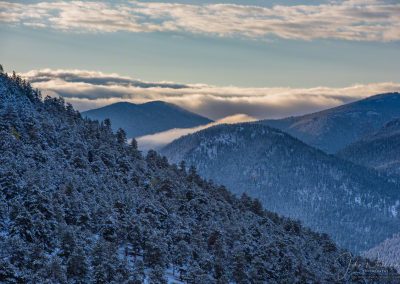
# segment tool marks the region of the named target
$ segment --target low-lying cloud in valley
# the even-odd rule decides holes
[[[238,114],[229,116],[209,124],[201,126],[190,128],[173,129],[151,135],[147,135],[137,138],[138,145],[140,149],[145,151],[151,149],[158,149],[166,145],[176,139],[182,136],[186,135],[208,128],[220,124],[231,124],[243,122],[248,122],[257,120],[256,118],[243,114]]]
[[[259,88],[247,88],[232,86],[215,86],[203,84],[180,84],[172,82],[147,82],[116,74],[106,74],[94,71],[74,70],[58,70],[44,69],[42,70],[34,70],[21,75],[27,79],[36,87],[42,90],[45,95],[62,96],[80,110],[85,110],[123,101],[138,103],[156,100],[160,100],[176,104],[189,110],[215,120],[238,114],[244,114],[258,119],[271,118],[279,118],[292,115],[297,115],[324,109],[332,107],[380,93],[400,91],[400,83],[388,82],[365,84],[358,84],[341,88],[320,87],[306,88],[273,87]]]

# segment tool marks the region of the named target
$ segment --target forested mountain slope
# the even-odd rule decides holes
[[[213,121],[172,104],[160,101],[153,101],[148,103],[138,104],[129,103],[125,102],[117,103],[100,108],[87,111],[82,113],[82,116],[97,120],[103,120],[107,118],[111,119],[113,131],[115,131],[120,128],[124,129],[126,131],[128,138],[137,137],[164,131],[175,128],[189,128],[206,124]]]
[[[396,268],[400,273],[400,234],[398,234],[386,240],[377,246],[364,253],[364,257],[365,256],[374,260],[378,260],[382,263]]]
[[[391,175],[400,176],[400,118],[387,123],[384,127],[377,131],[350,145],[338,153],[339,156],[358,164],[366,166]]]
[[[295,222],[263,210],[258,202],[245,196],[240,199],[233,196],[225,189],[200,178],[193,169],[189,171],[172,165],[151,150],[145,158],[138,152],[135,144],[127,146],[123,130],[113,134],[108,121],[101,123],[85,119],[61,99],[47,98],[42,102],[38,93],[16,76],[10,78],[0,73],[0,281],[7,283],[141,283],[146,280],[152,283],[166,283],[166,276],[190,283],[293,283],[318,282],[331,283],[339,279],[363,279],[366,260],[359,258],[358,263],[347,272],[348,262],[340,257],[347,254],[324,235],[314,233]]]
[[[375,172],[342,160],[311,147],[283,132],[257,123],[216,126],[178,139],[160,151],[174,163],[184,159],[188,165],[195,165],[201,175],[225,185],[235,193],[240,194],[244,192],[259,199],[267,209],[300,220],[306,225],[316,230],[328,233],[341,245],[354,251],[363,251],[376,245],[400,230],[400,188],[397,184],[389,182]]]
[[[374,96],[355,102],[319,112],[297,117],[291,117],[283,119],[271,120],[264,120],[262,123],[282,130],[312,146],[320,149],[328,153],[335,153],[366,135],[381,128],[386,123],[396,118],[400,118],[400,93],[387,93]]]

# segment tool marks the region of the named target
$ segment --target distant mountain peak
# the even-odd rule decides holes
[[[166,102],[157,100],[138,104],[127,102],[119,102],[96,109],[90,110],[82,113],[83,116],[98,120],[110,119],[113,129],[123,128],[129,137],[137,137],[164,131],[175,128],[190,128],[210,123],[212,120],[191,112],[173,104]]]
[[[369,133],[377,130],[391,120],[400,117],[400,95],[397,91],[393,93],[388,93],[380,94],[347,104],[313,113],[295,117],[290,117],[282,119],[268,120],[261,121],[261,123],[278,128],[286,132],[310,145],[318,148],[329,153],[335,153]]]
[[[134,105],[136,106],[137,104],[129,102],[118,102],[108,105],[109,106],[125,106]],[[103,107],[107,107],[108,106],[103,106]]]
[[[153,101],[149,101],[141,104],[144,105],[169,105],[178,107],[176,105],[163,101],[159,100],[155,100]]]
[[[383,93],[371,96],[364,99],[366,101],[385,99],[400,99],[400,93],[398,92],[389,92],[387,93]]]

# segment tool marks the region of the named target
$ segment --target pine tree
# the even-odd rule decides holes
[[[160,266],[158,265],[151,269],[149,276],[150,279],[150,283],[165,284],[167,284],[167,281],[164,275],[164,269]]]
[[[234,263],[233,276],[236,283],[246,283],[249,281],[246,272],[246,263],[245,254],[241,252],[237,252],[235,256],[234,257]]]
[[[144,264],[142,260],[136,259],[134,263],[134,268],[131,279],[133,283],[131,284],[139,284],[144,283],[145,276],[145,268]]]
[[[197,172],[197,170],[195,166],[193,165],[192,164],[189,168],[188,173],[188,180],[192,182],[195,182],[197,184],[201,183],[201,179]]]
[[[21,276],[18,276],[19,272],[18,274],[17,268],[13,267],[12,263],[11,265],[8,259],[4,258],[0,258],[0,282],[5,283],[24,283],[24,281]]]
[[[106,128],[110,130],[111,130],[111,120],[108,118],[106,118],[103,123]]]
[[[104,240],[99,240],[96,244],[93,250],[92,255],[92,259],[93,259],[92,263],[95,282],[100,284],[107,283],[111,283],[117,275],[116,274],[117,271],[116,266],[119,262],[116,256],[115,251],[115,247],[110,243]]]
[[[135,138],[132,138],[130,143],[131,149],[136,150],[138,150],[138,146],[137,141]]]
[[[179,168],[181,172],[182,171],[184,173],[186,173],[186,165],[185,161],[182,160],[179,164]]]
[[[68,229],[62,231],[61,234],[61,250],[60,255],[67,258],[74,252],[76,245],[76,243],[74,235],[72,231],[68,228]]]
[[[76,248],[70,257],[68,258],[67,263],[67,277],[70,279],[77,279],[82,280],[85,278],[88,271],[88,266],[85,255],[83,250],[79,248]]]
[[[126,134],[126,132],[121,128],[119,128],[116,133],[117,138],[117,142],[122,145],[126,144],[127,139]]]
[[[264,211],[261,203],[258,199],[255,199],[254,198],[253,203],[251,208],[254,213],[260,216],[263,216]]]
[[[187,283],[206,284],[211,283],[215,283],[215,279],[211,278],[208,271],[203,271],[205,270],[201,269],[197,263],[192,263],[189,267],[188,274],[186,278]]]
[[[62,264],[62,259],[56,256],[55,256],[50,259],[45,268],[46,272],[45,277],[50,280],[51,283],[66,283],[67,281],[65,277],[66,273]]]
[[[172,261],[173,265],[178,266],[176,267],[181,267],[187,263],[189,259],[191,250],[190,249],[189,244],[183,240],[182,240],[178,242],[178,244],[174,247],[174,251],[176,251],[176,253],[174,253],[172,257]]]

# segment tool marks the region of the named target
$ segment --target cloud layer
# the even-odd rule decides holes
[[[26,78],[36,87],[43,90],[44,94],[53,96],[60,95],[80,110],[85,110],[123,101],[139,103],[155,100],[161,100],[179,105],[189,110],[216,120],[236,114],[243,114],[260,119],[267,118],[276,118],[307,113],[335,106],[376,94],[400,90],[400,83],[387,82],[366,84],[357,84],[352,86],[341,88],[318,87],[312,88],[289,88],[285,87],[269,88],[246,88],[231,86],[220,87],[203,84],[178,84],[170,82],[148,82],[121,76],[117,74],[105,74],[100,72],[79,70],[57,70],[45,69],[43,70],[34,70],[21,75]]]
[[[255,121],[256,119],[247,115],[241,114],[232,115],[206,125],[190,128],[185,128],[173,129],[157,133],[136,138],[140,150],[146,151],[152,149],[159,149],[164,146],[168,144],[174,140],[182,136],[189,134],[220,124],[232,124],[236,123],[245,122]]]
[[[400,41],[400,2],[391,0],[349,0],[345,1],[333,1],[329,4],[284,6],[280,5],[269,7],[229,4],[207,4],[201,5],[189,4],[129,1],[108,3],[104,2],[79,1],[61,2],[41,2],[30,4],[26,4],[7,2],[0,2],[0,22],[45,28],[46,27],[65,31],[82,32],[115,32],[119,31],[132,32],[185,32],[226,37],[235,36],[264,39],[273,36],[281,38],[307,40],[329,38],[362,41]]]

